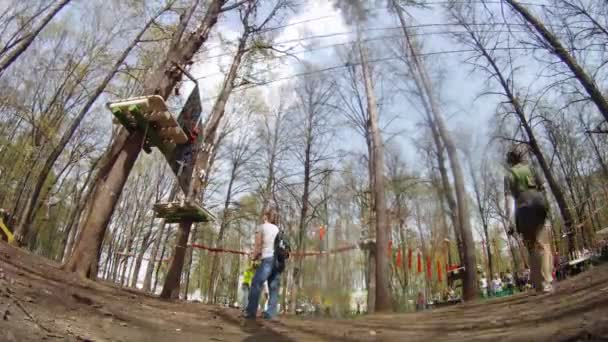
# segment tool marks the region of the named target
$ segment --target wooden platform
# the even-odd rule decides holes
[[[154,205],[154,210],[159,218],[164,218],[167,223],[176,223],[184,221],[201,222],[208,222],[216,220],[215,216],[203,207],[192,201],[180,201],[176,202],[172,202],[158,203]]]
[[[169,111],[163,98],[157,95],[150,96],[136,97],[108,103],[107,105],[114,117],[114,122],[119,123],[130,131],[138,130],[146,133],[146,139],[149,144],[158,148],[165,154],[170,153],[179,144],[184,144],[188,142],[188,137],[173,115]]]

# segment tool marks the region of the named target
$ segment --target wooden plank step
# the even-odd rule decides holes
[[[164,153],[170,153],[177,144],[184,144],[188,142],[188,137],[182,128],[174,117],[169,111],[162,97],[157,95],[137,97],[107,103],[107,106],[114,116],[114,122],[118,122],[131,131],[136,130],[147,132],[150,142]]]
[[[159,218],[164,218],[167,223],[176,223],[185,220],[190,220],[194,222],[208,222],[216,220],[215,216],[206,209],[192,201],[177,201],[175,202],[168,202],[158,203],[154,205],[154,210]]]

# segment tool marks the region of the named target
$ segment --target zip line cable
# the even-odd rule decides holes
[[[303,41],[328,38],[343,36],[357,33],[356,29],[355,30],[340,32],[297,38],[276,42],[272,42],[273,47],[291,43],[298,43]],[[430,24],[409,25],[405,27],[408,29],[413,30],[424,28],[437,27],[450,27],[452,26],[461,27],[463,24],[455,23],[432,23]],[[518,23],[464,23],[468,26],[476,26],[480,27],[487,26],[494,27],[498,26],[517,27],[528,27],[528,24]],[[234,55],[234,52],[225,52],[219,54],[203,57],[193,58],[193,62],[197,62]],[[392,26],[390,27],[370,28],[362,29],[363,32],[397,30],[402,30],[402,26]],[[413,32],[412,36],[424,36],[428,35],[452,33],[452,31],[431,31],[429,32]],[[486,30],[484,31],[480,30],[475,33],[492,32],[510,32],[523,33],[527,32],[526,30],[514,31],[513,30],[507,31],[500,30],[490,31]],[[564,28],[587,29],[587,27],[579,26],[562,25],[557,28]],[[235,43],[239,40],[227,40],[228,43]],[[465,33],[468,31],[453,31],[453,33]]]
[[[337,65],[311,71],[299,73],[278,78],[257,83],[234,89],[233,92],[243,91],[282,81],[303,77],[326,72],[338,70],[343,68],[362,64],[359,62],[349,62],[349,63]],[[461,49],[459,50],[453,50],[430,52],[417,54],[416,56],[425,57],[448,54],[468,53],[473,52],[479,52],[475,49]],[[538,50],[538,48],[517,47],[503,48],[496,47],[498,48],[486,49],[488,51],[505,51],[518,50],[529,51]],[[404,56],[392,56],[376,59],[372,59],[367,62],[370,64],[400,59]],[[218,96],[202,98],[201,101],[206,101],[215,100]],[[595,51],[602,51],[600,50],[592,50]],[[205,78],[204,76],[199,79]]]

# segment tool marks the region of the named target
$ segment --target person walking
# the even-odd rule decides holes
[[[526,158],[526,145],[518,144],[511,147],[506,156],[509,171],[505,178],[505,195],[506,213],[510,220],[509,234],[514,234],[516,230],[523,238],[530,257],[530,279],[537,293],[549,293],[553,291],[552,280],[552,253],[550,249],[548,232],[544,225],[548,212],[548,205],[543,193],[542,183],[536,172],[528,164]]]
[[[480,279],[479,284],[480,282],[479,287],[482,297],[484,298],[488,297],[489,293],[488,288],[489,290],[488,281],[484,272]]]
[[[255,245],[253,255],[253,260],[260,260],[260,265],[256,270],[252,280],[245,316],[246,319],[255,319],[257,315],[258,306],[260,302],[260,298],[264,284],[267,280],[268,284],[269,296],[266,311],[263,312],[263,319],[272,319],[276,314],[279,297],[280,279],[280,270],[276,268],[275,255],[275,240],[279,232],[278,224],[278,215],[275,209],[267,209],[263,215],[263,223],[256,232],[255,237]]]

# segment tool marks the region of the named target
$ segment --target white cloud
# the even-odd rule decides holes
[[[334,48],[319,48],[347,42],[352,39],[348,26],[343,19],[341,14],[327,0],[310,0],[304,7],[307,11],[298,13],[290,18],[285,24],[285,28],[276,36],[275,47],[281,50],[289,50],[301,60],[320,65],[327,65],[328,60],[334,63]],[[300,61],[292,57],[285,57],[275,61],[272,66],[272,72],[266,75],[265,80],[273,80],[287,78],[296,74],[300,71]],[[278,97],[280,88],[291,80],[284,80],[271,84],[263,89],[263,93],[269,102]]]
[[[299,59],[325,66],[335,64],[334,50],[330,45],[343,43],[353,39],[350,29],[343,19],[341,13],[337,10],[326,0],[309,0],[307,4],[303,6],[306,10],[292,16],[283,24],[284,28],[275,36],[275,48],[282,50],[291,50]],[[200,78],[199,82],[202,98],[207,99],[215,97],[219,87],[224,78],[224,73],[232,61],[232,54],[234,47],[222,43],[217,32],[221,32],[222,38],[226,41],[235,42],[240,35],[240,27],[235,27],[234,23],[222,22],[214,29],[215,33],[205,45],[205,52],[200,55],[199,62],[195,63],[191,71],[195,77]],[[258,80],[265,81],[287,78],[299,72],[301,63],[293,57],[282,57],[270,62],[269,69],[262,65],[255,69],[259,75]],[[267,101],[271,103],[273,99],[278,97],[279,90],[288,80],[270,83],[266,86],[262,86],[260,90]],[[194,85],[190,84],[184,85],[184,94],[188,94]],[[214,100],[208,100],[206,106],[212,104]],[[312,52],[306,50],[312,47]]]

